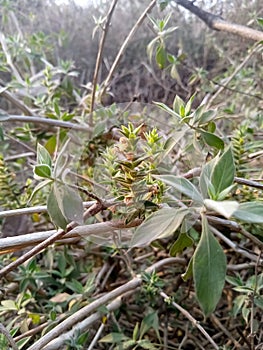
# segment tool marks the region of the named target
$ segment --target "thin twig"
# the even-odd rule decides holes
[[[7,119],[6,119],[1,122],[15,122],[32,123],[49,125],[51,126],[77,130],[82,131],[90,131],[90,129],[88,126],[84,125],[75,124],[73,123],[60,120],[51,119],[38,116],[25,116],[13,115],[9,115]]]
[[[247,238],[257,245],[259,248],[260,246],[262,250],[263,248],[263,242],[240,226],[239,224],[234,221],[224,219],[213,216],[208,216],[207,214],[207,217],[208,221],[213,223],[215,224],[222,225],[229,228],[230,229],[235,232],[240,233]]]
[[[206,331],[194,317],[186,310],[180,306],[180,305],[173,301],[171,301],[171,305],[172,305],[184,315],[194,326],[198,328],[198,329],[206,338],[212,345],[215,348],[213,349],[219,350],[219,348],[210,336]],[[162,291],[161,290],[160,295],[163,297],[164,301],[168,299],[170,304],[170,298]]]
[[[118,0],[113,0],[111,4],[110,8],[106,17],[106,22],[104,28],[103,26],[103,31],[99,45],[94,73],[92,85],[92,93],[91,100],[90,115],[91,119],[90,120],[90,124],[92,127],[93,122],[92,121],[92,115],[94,108],[96,89],[97,81],[98,79],[99,69],[101,65],[104,46],[106,38],[110,24],[111,19]]]
[[[103,332],[104,328],[105,328],[105,324],[103,323],[102,322],[96,334],[92,340],[88,348],[86,349],[88,350],[92,350],[96,344],[100,337],[102,332]]]
[[[220,86],[216,92],[210,99],[206,105],[207,109],[209,109],[216,98],[223,92],[226,87],[234,78],[237,74],[247,63],[253,55],[258,49],[258,45],[255,45],[248,55],[247,56],[241,63],[228,78],[225,83],[224,86]]]
[[[217,317],[213,314],[209,316],[211,320],[215,325],[215,328],[218,329],[218,328],[222,330],[222,331],[226,336],[226,337],[232,341],[236,349],[240,349],[241,347],[241,346],[238,341],[236,341],[232,335],[223,325]]]
[[[25,208],[8,210],[0,212],[0,218],[10,217],[15,216],[38,213],[47,212],[47,206],[35,206],[33,207]],[[83,206],[84,208],[88,208],[89,207],[95,203],[95,201],[90,201],[86,202],[83,202]]]
[[[257,262],[258,260],[258,255],[254,253],[250,253],[249,251],[245,250],[240,247],[235,243],[231,240],[229,239],[214,227],[210,226],[210,230],[224,242],[237,253],[238,253],[244,256],[252,261]],[[260,259],[260,264],[262,264],[263,263],[263,259]]]
[[[1,88],[1,85],[0,86],[0,95],[5,98],[20,110],[27,115],[31,116],[33,113],[25,104],[20,101],[12,94],[8,91],[7,92],[7,88]],[[0,84],[2,84],[2,80],[0,83]]]
[[[6,44],[6,40],[5,36],[1,31],[0,33],[0,40],[2,48],[3,51],[6,57],[6,61],[8,65],[9,65],[11,69],[13,74],[17,81],[18,82],[23,85],[24,85],[24,82],[20,75],[19,71],[17,69],[13,63],[12,58],[8,50],[8,48]]]
[[[152,0],[151,2],[144,11],[136,22],[126,38],[123,43],[112,65],[108,75],[105,80],[103,84],[103,86],[101,94],[103,95],[105,92],[108,86],[117,67],[128,44],[131,39],[134,35],[137,30],[143,22],[147,15],[150,10],[155,6],[156,2],[156,0]]]
[[[3,335],[4,334],[12,348],[15,350],[19,350],[19,349],[12,337],[8,331],[3,325],[3,324],[0,323],[0,331]]]

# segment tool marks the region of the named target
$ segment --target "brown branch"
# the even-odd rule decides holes
[[[241,25],[227,22],[219,16],[203,10],[200,8],[194,5],[193,1],[185,0],[174,0],[174,2],[188,10],[199,18],[204,22],[205,22],[208,27],[214,30],[221,31],[234,34],[244,38],[256,41],[263,41],[263,32]]]
[[[20,101],[9,92],[6,87],[2,87],[0,84],[0,95],[10,102],[25,114],[31,116],[33,115],[33,113],[25,104]]]
[[[139,18],[136,22],[126,38],[123,43],[117,54],[117,55],[105,80],[102,86],[102,90],[101,94],[103,95],[108,87],[118,65],[130,40],[131,40],[137,30],[143,22],[147,15],[155,5],[156,4],[156,0],[152,0],[145,10],[143,12]]]
[[[95,97],[97,81],[98,79],[99,70],[102,60],[102,58],[103,50],[111,19],[118,0],[113,0],[106,18],[107,18],[106,21],[100,41],[99,46],[99,50],[97,56],[95,69],[93,78],[92,87],[91,109],[90,111],[91,117],[91,126],[92,124],[92,115],[94,108]]]
[[[4,267],[0,270],[0,278],[4,277],[5,275],[31,258],[42,251],[42,250],[46,248],[50,245],[54,243],[66,235],[66,233],[72,230],[76,227],[78,226],[78,224],[74,222],[70,222],[67,226],[66,230],[60,229],[53,234],[45,240],[23,255],[8,265]],[[102,203],[96,203],[90,207],[84,214],[83,216],[86,220],[89,217],[93,216],[102,210],[103,206]]]
[[[122,220],[118,220],[96,223],[88,225],[78,226],[63,234],[63,235],[56,238],[56,243],[66,243],[70,239],[78,239],[82,237],[87,237],[93,235],[97,235],[102,237],[113,232],[113,230],[128,229],[140,225],[142,221],[141,219],[136,219],[131,222],[127,224]],[[0,238],[0,255],[24,249],[37,244],[41,242],[46,241],[45,242],[60,231],[54,230],[53,230],[39,232],[29,233],[23,235],[19,235],[11,237]],[[92,207],[96,209],[96,206]]]

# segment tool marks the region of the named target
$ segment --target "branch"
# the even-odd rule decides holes
[[[38,116],[27,116],[13,115],[9,115],[6,119],[1,121],[2,122],[8,122],[12,121],[17,122],[43,124],[48,125],[56,127],[59,127],[71,129],[82,131],[89,131],[90,129],[88,126],[76,124],[59,120],[49,119],[51,118],[46,118]]]
[[[27,115],[33,115],[33,113],[25,104],[20,101],[15,97],[8,91],[6,90],[9,88],[5,87],[1,87],[1,85],[0,84],[1,89],[0,90],[0,95],[5,98],[20,110]],[[1,81],[0,83],[2,83]]]
[[[168,306],[171,302],[171,306],[172,305],[184,315],[194,326],[198,328],[198,329],[206,338],[212,345],[214,349],[219,350],[219,348],[210,336],[206,331],[194,317],[186,310],[180,306],[180,305],[173,301],[170,302],[171,299],[162,291],[161,290],[160,294],[166,303],[167,300]]]
[[[134,35],[135,33],[146,17],[149,11],[155,6],[156,2],[156,0],[152,0],[151,2],[144,11],[139,18],[124,41],[111,67],[110,71],[103,84],[103,86],[101,94],[103,95],[105,92],[119,63],[126,48],[129,42]]]
[[[56,239],[57,242],[64,242],[60,239],[68,239],[84,237],[88,237],[92,235],[98,235],[102,237],[107,234],[112,233],[116,229],[126,229],[137,226],[141,223],[141,219],[137,219],[127,224],[121,220],[104,222],[87,225],[79,226],[72,228],[69,232],[64,234],[63,237],[59,235]],[[56,234],[57,234],[62,230],[48,230],[50,231],[36,232],[27,234],[4,238],[0,239],[0,255],[27,248],[28,247],[50,239]],[[1,270],[0,273],[1,276]]]
[[[234,34],[244,38],[256,41],[263,41],[263,32],[250,28],[246,26],[230,23],[226,21],[219,16],[213,14],[203,10],[200,8],[194,5],[193,1],[185,0],[174,0],[174,2],[188,10],[192,13],[198,17],[204,22],[205,22],[208,27],[214,30],[222,31]]]
[[[66,233],[72,230],[79,225],[75,222],[70,222],[67,226],[66,230],[60,229],[53,234],[45,240],[23,255],[8,265],[4,267],[0,270],[0,278],[4,277],[5,275],[31,258],[42,251],[42,250],[46,248],[50,245],[54,243],[66,235]],[[93,205],[87,210],[86,211],[83,216],[85,220],[90,217],[95,215],[103,209],[103,204],[101,203],[96,203]]]
[[[6,328],[0,323],[0,332],[5,335],[5,336],[8,340],[8,341],[11,346],[13,350],[19,350],[18,347],[10,334]]]
[[[118,298],[123,297],[127,292],[133,291],[139,287],[142,283],[142,279],[141,274],[123,285],[113,290],[92,302],[76,312],[60,324],[55,327],[30,347],[27,350],[58,349],[62,343],[56,345],[55,347],[52,346],[44,348],[44,346],[51,342],[54,338],[61,337],[61,334],[81,321],[85,318],[84,322],[87,321],[87,316],[96,310],[101,306],[106,304],[115,299],[118,308],[121,304],[121,299]],[[146,270],[147,273],[151,273],[159,269],[165,265],[178,263],[181,264],[185,264],[186,263],[185,259],[179,258],[166,258],[154,264]],[[82,332],[93,323],[97,320],[97,314],[90,316],[93,318],[93,322],[81,328]],[[74,328],[75,332],[79,328],[80,324]],[[101,317],[101,313],[99,313],[100,319]],[[112,308],[109,310],[109,311],[113,311]]]
[[[118,0],[113,0],[108,13],[106,17],[106,21],[101,38],[99,45],[99,50],[97,56],[95,69],[93,78],[92,87],[92,94],[90,111],[91,117],[92,119],[92,114],[94,109],[95,95],[96,91],[96,87],[98,78],[99,70],[101,63],[102,59],[102,55],[106,38],[110,24],[111,19]]]

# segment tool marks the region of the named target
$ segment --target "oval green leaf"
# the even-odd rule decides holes
[[[220,138],[212,133],[203,131],[200,131],[202,137],[204,142],[208,145],[215,148],[220,150],[224,148],[224,141]]]
[[[209,228],[207,220],[205,216],[202,216],[202,235],[193,257],[193,273],[196,296],[205,316],[209,315],[214,311],[219,300],[220,299],[225,282],[226,270],[226,257],[221,246],[215,238]]]
[[[249,202],[241,203],[239,206],[238,210],[237,210],[233,213],[233,217],[234,217],[245,222],[262,224],[263,222],[263,203],[258,201],[251,201],[253,202]]]
[[[167,237],[175,232],[181,224],[183,220],[188,213],[188,209],[165,208],[151,214],[137,229],[130,243],[132,247],[135,247],[149,245],[153,241],[159,238]]]

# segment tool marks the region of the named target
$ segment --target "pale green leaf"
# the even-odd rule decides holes
[[[83,205],[82,200],[80,196],[77,191],[64,184],[60,184],[56,182],[55,184],[54,182],[54,193],[56,197],[58,205],[63,215],[67,220],[68,221],[74,221],[78,223],[79,224],[83,224]]]
[[[226,270],[226,257],[221,246],[215,238],[209,228],[207,220],[205,216],[202,216],[202,235],[193,257],[193,275],[194,279],[196,296],[205,316],[207,316],[214,311],[219,300],[220,299],[225,282]]]
[[[52,164],[52,160],[50,155],[48,151],[47,151],[45,147],[38,143],[37,148],[37,164],[39,165],[43,164],[48,165],[51,169]]]
[[[205,198],[204,203],[207,209],[215,211],[226,218],[229,219],[238,208],[239,207],[239,203],[235,201],[215,201],[210,199],[206,199]]]
[[[198,204],[203,204],[203,199],[200,193],[196,187],[188,180],[182,177],[178,177],[174,175],[155,175],[156,178],[159,179],[176,190],[182,194],[186,195],[188,197]]]
[[[263,222],[263,202],[255,201],[250,202],[240,203],[238,210],[233,213],[233,217],[245,222],[262,224]]]
[[[29,204],[30,200],[31,202],[34,196],[35,196],[37,192],[49,184],[50,184],[54,181],[47,179],[49,180],[45,180],[37,184],[37,185],[33,190],[33,192],[32,192],[30,197],[28,201]]]
[[[58,204],[58,202],[56,196],[54,192],[54,187],[52,187],[50,193],[48,197],[47,204],[47,209],[53,223],[57,226],[65,230],[69,221],[66,219],[61,210]]]
[[[160,102],[155,102],[154,100],[154,104],[161,108],[161,109],[165,111],[169,114],[176,118],[176,119],[181,121],[181,119],[180,114],[174,111],[166,105],[165,104]]]
[[[106,343],[121,343],[122,341],[129,340],[129,338],[123,334],[121,333],[114,333],[114,332],[105,336],[99,340],[99,342]]]
[[[153,241],[157,239],[167,237],[174,233],[178,228],[189,211],[186,209],[165,208],[151,214],[136,230],[130,244],[132,247],[149,245]]]
[[[208,198],[209,196],[208,192],[208,188],[211,187],[211,178],[212,170],[215,164],[218,160],[218,156],[217,156],[205,164],[202,169],[199,181],[199,184],[202,195],[204,198]]]
[[[233,184],[235,172],[235,168],[233,156],[232,151],[230,147],[227,148],[227,149],[217,161],[214,165],[211,176],[211,182],[215,189],[217,195],[218,195],[224,190]],[[215,199],[217,198],[212,198]]]

